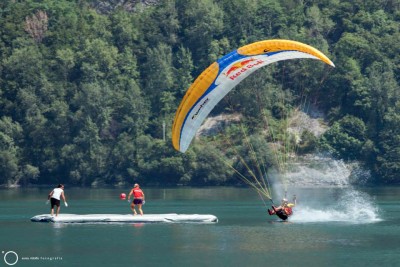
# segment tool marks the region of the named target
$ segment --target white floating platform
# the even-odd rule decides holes
[[[143,215],[123,214],[88,214],[84,215],[74,214],[60,214],[57,216],[52,216],[49,214],[44,214],[40,215],[37,215],[31,218],[31,221],[36,222],[43,222],[66,223],[218,223],[218,218],[213,215],[189,214],[147,214]]]

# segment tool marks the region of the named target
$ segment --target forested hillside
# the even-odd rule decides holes
[[[0,184],[52,184],[61,182],[73,185],[122,184],[136,181],[148,184],[174,185],[178,184],[199,185],[233,184],[237,182],[234,173],[220,160],[215,147],[204,142],[195,142],[185,154],[175,151],[171,144],[171,128],[175,112],[186,90],[197,76],[216,59],[243,45],[260,40],[279,38],[299,41],[313,46],[325,53],[336,65],[334,69],[314,60],[283,62],[272,65],[249,78],[232,93],[229,105],[222,103],[213,114],[226,113],[241,113],[256,131],[260,119],[255,97],[261,92],[266,97],[262,108],[278,126],[281,114],[294,109],[303,99],[325,113],[330,128],[318,141],[304,133],[303,139],[310,141],[303,146],[303,152],[323,151],[345,160],[358,160],[371,170],[378,183],[400,183],[400,2],[396,0],[341,1],[337,0],[302,1],[296,0],[218,0],[123,1],[39,0],[4,0],[0,4]],[[287,97],[284,105],[274,100],[274,96],[283,92]],[[164,141],[163,123],[166,129]]]

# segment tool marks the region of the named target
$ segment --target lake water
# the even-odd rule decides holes
[[[298,205],[289,222],[282,222],[274,216],[268,216],[263,202],[255,192],[246,188],[176,188],[172,189],[144,188],[146,196],[145,213],[214,214],[220,221],[215,224],[78,224],[34,223],[29,220],[34,215],[48,213],[50,207],[44,203],[51,188],[13,189],[0,189],[0,246],[1,250],[0,267],[10,265],[19,266],[224,266],[400,266],[400,188],[306,188],[296,189],[288,193],[298,195]],[[61,206],[61,212],[79,214],[108,213],[125,214],[130,213],[128,202],[119,200],[120,189],[65,188],[69,208]]]

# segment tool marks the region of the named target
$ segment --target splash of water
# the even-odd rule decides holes
[[[291,163],[282,183],[283,182],[289,185],[304,186],[347,186],[353,183],[359,184],[364,183],[368,180],[370,176],[368,172],[362,170],[357,162],[347,163],[341,160],[336,160],[329,157],[314,155],[311,155],[300,158],[299,161]]]
[[[321,204],[311,203],[304,202],[298,205],[295,210],[294,215],[289,219],[293,222],[300,222],[304,223],[315,222],[336,222],[361,223],[372,223],[380,221],[378,208],[374,203],[370,196],[353,188],[348,188],[341,191],[338,197],[328,196],[324,199],[325,203],[327,200],[331,203],[326,203],[326,207],[321,207]]]
[[[295,208],[293,216],[289,217],[291,222],[338,222],[361,223],[371,223],[381,221],[379,217],[379,211],[374,201],[369,195],[358,190],[353,186],[354,182],[358,185],[368,179],[369,174],[360,170],[357,164],[347,164],[341,161],[330,158],[317,156],[310,156],[293,165],[291,169],[285,176],[285,185],[279,181],[274,174],[274,192],[285,192],[294,193],[299,188],[325,188],[324,194],[297,192],[299,203]]]

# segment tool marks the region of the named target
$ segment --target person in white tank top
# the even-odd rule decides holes
[[[58,216],[60,209],[60,199],[62,198],[66,207],[68,207],[64,193],[64,186],[63,184],[59,184],[57,188],[55,188],[49,193],[48,198],[48,202],[50,199],[51,207],[51,216],[55,215],[54,214],[54,206],[57,206],[56,215],[57,216]]]

